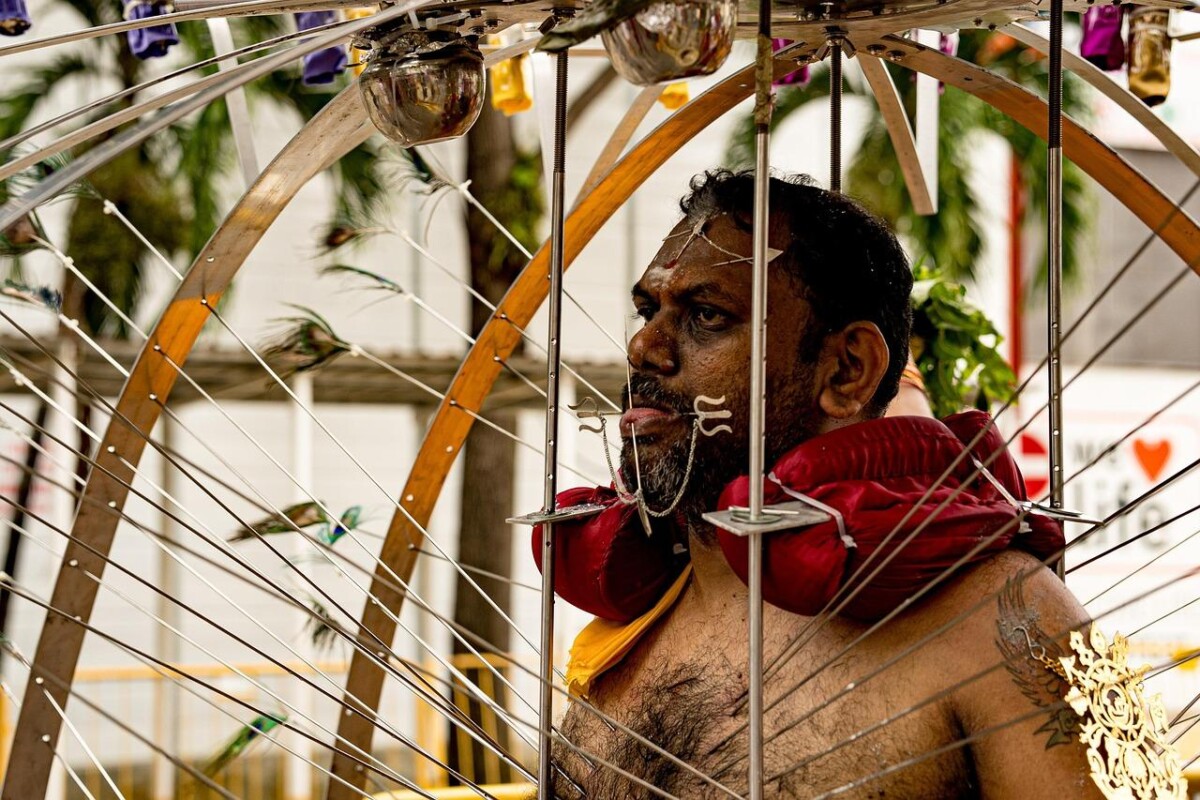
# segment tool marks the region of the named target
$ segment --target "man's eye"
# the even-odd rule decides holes
[[[694,311],[694,316],[697,322],[704,326],[711,327],[720,325],[724,323],[726,319],[726,315],[720,311],[714,308],[706,306],[697,306]]]

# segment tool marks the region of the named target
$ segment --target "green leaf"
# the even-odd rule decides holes
[[[929,267],[917,266],[915,276],[921,291],[912,295],[914,352],[916,362],[925,380],[931,406],[936,416],[944,417],[972,406],[985,408],[991,403],[1008,401],[1014,389],[1015,376],[996,348],[1002,340],[992,322],[983,312],[968,301],[964,286],[940,279]]]

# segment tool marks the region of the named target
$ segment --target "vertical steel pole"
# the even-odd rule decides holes
[[[831,191],[840,193],[842,184],[842,98],[843,80],[841,39],[836,39],[833,44],[830,54],[830,70],[829,74],[830,88],[830,181],[829,185]]]
[[[291,415],[292,471],[299,486],[296,496],[298,503],[310,499],[305,490],[316,492],[315,465],[315,441],[316,425],[305,409],[315,411],[315,380],[313,371],[297,372],[290,384],[296,399],[287,407]],[[313,778],[311,767],[302,755],[311,755],[312,743],[294,731],[286,731],[281,738],[294,752],[278,748],[278,766],[284,800],[307,800],[313,793]],[[315,705],[313,694],[298,681],[289,681],[282,693],[297,715],[312,717]],[[294,535],[290,544],[294,559],[300,562],[309,555],[309,547],[303,536]],[[310,660],[316,660],[316,651],[306,636],[297,642],[297,650]],[[296,629],[303,630],[308,620],[307,615],[296,609],[290,622]]]
[[[757,45],[755,121],[756,127],[756,147],[754,207],[749,436],[750,522],[763,520],[763,482],[765,451],[767,283],[769,216],[769,132],[772,110],[773,55],[771,36],[771,0],[760,0]],[[749,533],[748,610],[749,756],[748,773],[749,799],[760,800],[763,796],[764,756],[763,718],[763,666],[762,533]]]
[[[156,742],[170,753],[179,752],[181,691],[171,680],[162,679],[154,683],[154,734]],[[155,615],[177,630],[181,629],[181,608],[166,598],[182,596],[182,576],[180,566],[164,548],[158,555],[158,587],[165,593],[155,599]],[[152,760],[151,795],[154,800],[169,800],[179,795],[179,770],[167,759],[156,753]],[[165,625],[158,625],[156,635],[156,652],[161,659],[172,664],[180,662],[181,639]],[[160,518],[160,532],[165,540],[165,548],[172,548],[178,536],[171,502],[163,497]],[[172,497],[179,497],[178,473],[171,460],[163,457],[161,461],[160,485]],[[161,442],[166,450],[171,451],[176,445],[176,423],[172,417],[163,415],[160,419]]]
[[[1049,63],[1047,196],[1048,260],[1048,364],[1050,451],[1050,506],[1056,509],[1063,508],[1063,418],[1061,355],[1062,300],[1061,295],[1062,271],[1062,52],[1063,0],[1051,0]],[[1060,578],[1065,578],[1065,559],[1060,557],[1055,568]]]
[[[556,69],[551,218],[551,262],[549,278],[549,327],[547,347],[547,391],[544,474],[544,508],[548,513],[554,510],[557,491],[559,376],[561,365],[560,341],[561,329],[565,179],[565,142],[568,53],[562,50],[557,56]],[[553,799],[551,749],[552,743],[554,658],[554,558],[553,525],[547,521],[542,527],[542,593],[541,602],[540,673],[538,756],[538,800]]]

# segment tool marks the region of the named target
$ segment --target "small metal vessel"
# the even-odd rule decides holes
[[[731,51],[736,24],[737,0],[664,0],[655,3],[603,33],[602,40],[615,70],[625,79],[635,84],[644,86],[712,73],[721,67]]]
[[[450,139],[466,134],[477,118],[485,97],[486,77],[483,57],[474,42],[452,31],[406,31],[388,33],[371,42],[371,53],[358,83],[369,115],[378,130],[390,139],[406,147]]]

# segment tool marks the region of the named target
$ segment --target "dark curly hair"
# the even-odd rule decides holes
[[[779,262],[785,267],[817,317],[819,342],[827,335],[861,319],[875,323],[882,333],[890,351],[889,366],[866,412],[873,416],[881,416],[898,391],[900,378],[908,358],[912,319],[909,297],[914,279],[906,256],[888,225],[843,194],[823,190],[806,175],[773,174],[770,181],[769,200],[773,231],[786,231],[789,240]],[[724,213],[742,229],[751,232],[754,200],[754,172],[715,169],[693,177],[689,192],[679,203],[688,222],[697,222]]]

